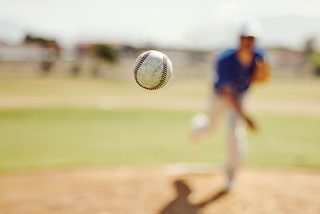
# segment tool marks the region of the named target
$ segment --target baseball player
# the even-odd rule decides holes
[[[235,174],[243,160],[247,144],[246,135],[246,126],[255,131],[257,128],[256,123],[248,116],[243,107],[244,98],[248,89],[252,82],[263,82],[267,80],[270,75],[269,68],[262,52],[255,49],[255,43],[260,31],[258,24],[246,23],[241,26],[239,37],[239,45],[238,49],[227,50],[220,55],[216,63],[212,94],[210,97],[208,109],[206,115],[202,114],[195,115],[191,120],[191,143],[195,144],[204,137],[210,135],[216,128],[224,113],[228,113],[227,157],[226,164],[226,168],[227,182],[225,190],[229,191],[232,186]]]

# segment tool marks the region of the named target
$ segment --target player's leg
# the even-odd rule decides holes
[[[226,107],[226,103],[224,99],[220,96],[219,95],[213,94],[210,98],[208,105],[207,114],[198,114],[194,116],[191,120],[191,132],[190,137],[191,143],[196,143],[204,137],[211,135],[215,131],[224,112]]]
[[[227,144],[227,163],[226,169],[227,179],[227,183],[226,190],[230,189],[233,183],[234,179],[234,177],[242,162],[244,158],[247,146],[246,129],[244,124],[242,120],[238,117],[234,111],[230,110],[229,115],[229,122]],[[242,98],[240,98],[239,102],[242,102]]]

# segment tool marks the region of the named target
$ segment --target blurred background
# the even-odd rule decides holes
[[[1,75],[36,76],[40,73],[58,76],[97,76],[106,77],[116,75],[117,77],[126,76],[132,62],[143,49],[156,49],[166,52],[174,63],[178,75],[206,75],[210,69],[212,54],[222,49],[235,47],[238,41],[237,36],[238,25],[243,21],[254,18],[260,22],[263,30],[262,37],[258,40],[258,45],[269,50],[272,56],[275,76],[312,77],[319,75],[320,24],[319,19],[319,2],[315,0],[302,1],[300,0],[279,2],[275,1],[264,2],[247,0],[240,3],[236,1],[201,1],[201,3],[194,1],[164,1],[157,3],[141,0],[133,2],[124,0],[118,1],[38,1],[34,0],[26,1],[16,0],[12,1],[0,0],[2,10],[0,15],[0,45]],[[190,65],[194,66],[206,64],[205,68],[190,69]],[[181,73],[178,67],[184,66]],[[107,66],[112,63],[117,66]],[[107,63],[101,62],[103,58]]]
[[[213,70],[215,58],[223,49],[238,47],[238,27],[243,21],[255,19],[261,23],[262,35],[257,41],[257,46],[266,50],[272,69],[272,79],[267,83],[253,86],[248,95],[247,110],[258,123],[259,133],[249,133],[249,152],[245,163],[246,167],[256,169],[300,169],[318,172],[320,168],[320,84],[320,0],[291,0],[275,1],[245,0],[241,1],[181,0],[170,1],[122,0],[0,0],[0,171],[2,179],[0,183],[0,198],[0,213],[30,213],[36,209],[20,203],[22,199],[13,194],[25,189],[26,195],[30,194],[27,187],[17,186],[15,191],[5,188],[8,184],[5,176],[19,172],[34,172],[76,168],[86,169],[94,167],[159,167],[169,163],[192,162],[221,164],[225,159],[225,125],[221,126],[216,135],[206,140],[196,149],[188,146],[189,120],[196,112],[205,112],[208,97],[211,89],[209,78]],[[135,59],[143,52],[151,49],[161,51],[172,60],[174,73],[169,85],[158,91],[151,92],[140,89],[133,80],[132,70]],[[39,206],[40,213],[54,213],[52,207],[57,206],[63,214],[63,205],[79,200],[69,194],[69,198],[44,199]],[[74,175],[89,180],[96,177],[121,178],[131,175],[118,171],[110,174],[91,172]],[[317,213],[320,209],[319,203],[314,202],[308,212],[305,205],[311,193],[306,191],[306,201],[299,203],[304,213]],[[109,213],[134,213],[119,204],[109,202],[120,210]],[[133,177],[136,181],[145,178],[154,179],[151,172],[141,172],[145,177]],[[301,209],[293,206],[288,213],[301,213]],[[93,210],[94,204],[90,202],[84,210]],[[281,213],[279,207],[275,206],[275,210],[269,211]],[[143,213],[141,206],[136,213]],[[65,212],[76,213],[70,208]],[[119,198],[131,198],[120,194]],[[85,195],[85,200],[94,197]],[[47,179],[55,177],[52,173]],[[222,209],[221,213],[229,213]]]

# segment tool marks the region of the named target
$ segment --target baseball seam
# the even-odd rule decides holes
[[[147,51],[139,61],[136,66],[134,70],[134,77],[137,84],[141,87],[147,90],[156,90],[160,88],[164,83],[166,79],[167,73],[167,61],[168,57],[165,55],[164,54],[163,61],[163,68],[162,75],[160,81],[156,86],[149,88],[142,85],[141,84],[138,79],[137,74],[139,69],[143,63],[145,61],[152,51]]]

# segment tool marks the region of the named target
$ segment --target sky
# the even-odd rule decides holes
[[[263,46],[274,46],[295,49],[301,49],[308,38],[314,37],[318,39],[316,45],[320,48],[320,0],[231,0],[163,0],[159,1],[143,0],[0,0],[0,40],[12,45],[19,44],[28,32],[32,35],[55,39],[63,46],[71,46],[79,42],[97,42],[126,44],[136,46],[151,44],[168,48],[212,49],[235,45],[237,41],[237,28],[244,20],[255,19],[259,21],[263,32],[258,43]]]

